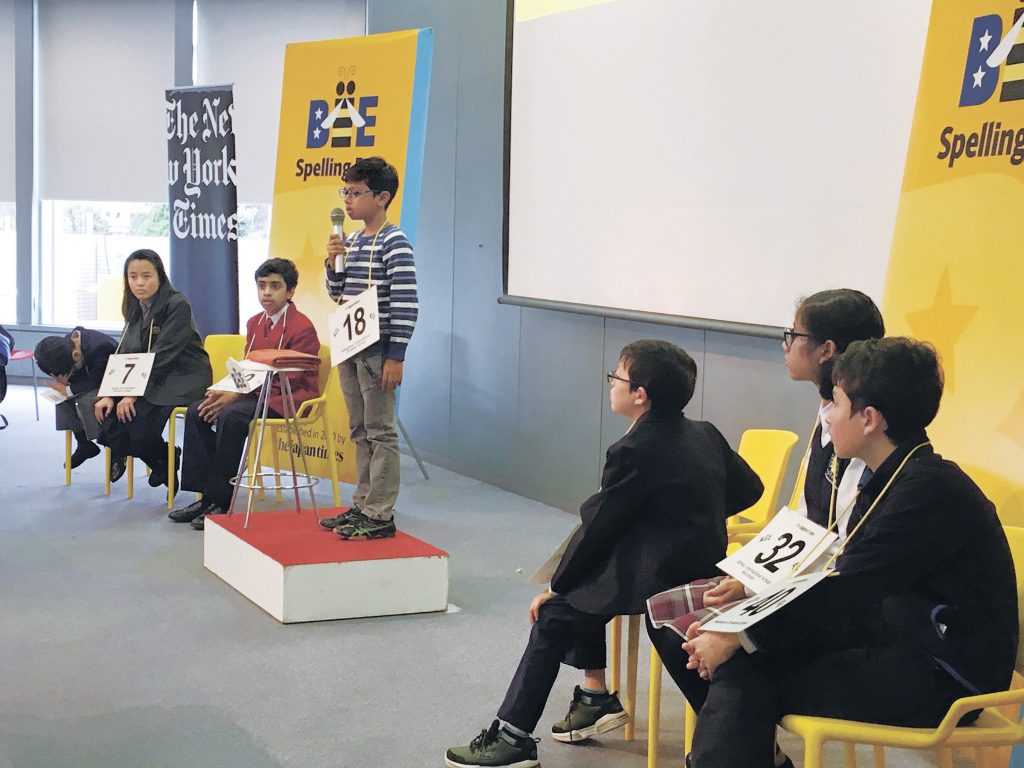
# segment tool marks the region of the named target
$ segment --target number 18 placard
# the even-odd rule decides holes
[[[378,341],[380,337],[377,294],[377,287],[371,286],[352,299],[347,301],[332,312],[329,317],[331,364],[335,366]]]

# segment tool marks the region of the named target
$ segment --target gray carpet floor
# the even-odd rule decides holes
[[[13,386],[0,410],[11,421],[0,440],[0,768],[270,768],[443,766],[446,746],[466,743],[491,722],[529,632],[526,609],[537,589],[525,580],[574,526],[575,516],[432,466],[430,481],[423,480],[412,460],[403,456],[399,527],[450,552],[450,611],[438,614],[282,625],[202,567],[202,534],[167,520],[165,498],[146,484],[142,463],[136,464],[135,499],[126,500],[124,479],[104,496],[102,456],[75,470],[71,487],[64,486],[63,435],[53,429],[52,405],[41,403],[41,421],[35,421],[31,386]],[[625,742],[620,731],[581,746],[560,745],[542,732],[564,715],[578,676],[564,668],[540,725],[540,759],[545,768],[639,768],[646,765],[647,641],[642,637],[637,741]],[[682,700],[665,675],[660,765],[682,767]],[[896,754],[890,766],[935,765],[930,759]],[[800,747],[787,738],[786,749],[799,759]],[[841,766],[839,752],[832,752],[829,763]],[[191,494],[181,493],[177,503],[191,502]]]

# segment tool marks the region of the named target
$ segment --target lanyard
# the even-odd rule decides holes
[[[368,288],[374,286],[372,275],[373,259],[378,238],[381,232],[388,224],[386,219],[374,235],[373,239],[370,246],[370,251],[368,257]],[[340,306],[343,302],[343,296],[339,296],[336,302]],[[355,237],[358,239],[364,230],[360,230]]]
[[[892,476],[887,482],[853,530],[847,536],[844,542],[838,547],[836,551],[823,566],[823,571],[827,569],[845,550],[854,536],[865,523],[911,458],[921,448],[930,445],[930,441],[924,441],[913,448],[902,461]]]
[[[153,326],[154,321],[152,318],[150,322],[147,350],[147,353],[151,353]],[[122,333],[114,354],[118,353],[125,336],[130,325],[127,325]]]
[[[286,330],[288,310],[290,308],[286,306],[284,314],[281,319],[282,325],[282,333],[278,343],[276,349],[280,351]],[[264,320],[269,324],[271,318],[265,310],[257,325],[258,330]],[[254,344],[256,337],[255,332],[252,338],[249,342],[248,347],[246,348],[243,356],[247,357]],[[273,329],[273,325],[268,329],[268,333]]]

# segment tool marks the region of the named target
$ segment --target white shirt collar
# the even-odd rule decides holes
[[[825,417],[834,409],[834,402],[823,400],[819,408],[818,418],[821,428],[820,439],[822,448],[828,445],[831,439],[829,425]]]
[[[276,326],[277,323],[283,316],[287,311],[289,305],[286,303],[284,307],[272,316],[269,316],[270,327],[272,328]]]

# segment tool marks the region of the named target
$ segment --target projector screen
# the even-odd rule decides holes
[[[929,0],[864,0],[858,3],[782,0],[769,3],[726,3],[716,0],[519,0],[513,9],[508,135],[506,301],[525,299],[696,319],[772,327],[790,325],[797,298],[830,287],[856,287],[881,300],[930,10]]]

